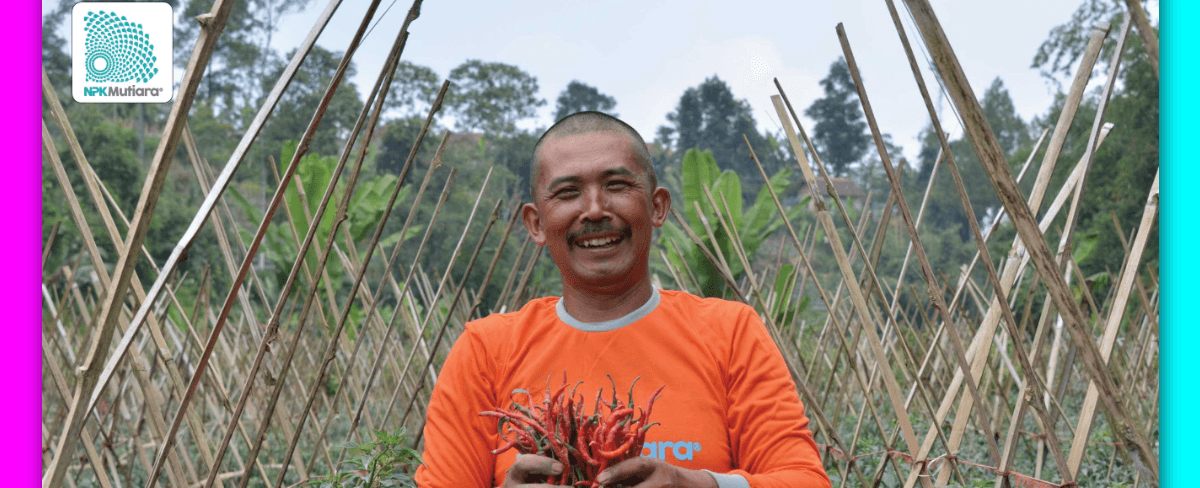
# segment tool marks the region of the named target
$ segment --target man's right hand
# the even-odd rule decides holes
[[[558,485],[545,484],[549,476],[562,474],[564,467],[561,463],[547,457],[531,454],[519,454],[513,464],[507,472],[504,483],[503,488],[545,488]]]

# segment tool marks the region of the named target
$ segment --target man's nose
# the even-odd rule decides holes
[[[598,221],[602,220],[608,216],[605,199],[604,195],[602,191],[591,191],[585,192],[584,201],[584,209],[580,216],[581,220],[590,221]]]

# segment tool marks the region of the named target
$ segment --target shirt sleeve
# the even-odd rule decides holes
[[[728,375],[728,427],[734,466],[738,467],[728,473],[744,476],[752,488],[813,487],[830,487],[830,482],[823,468],[817,446],[808,427],[808,421],[794,383],[778,348],[754,310],[747,306],[739,306],[731,345]]]
[[[425,451],[422,456],[423,463],[413,477],[420,488],[484,488],[493,486],[495,456],[490,453],[498,440],[494,419],[479,416],[479,412],[494,409],[495,401],[492,385],[492,371],[488,354],[477,328],[469,325],[456,342],[444,363],[431,397],[427,411],[424,432]]]

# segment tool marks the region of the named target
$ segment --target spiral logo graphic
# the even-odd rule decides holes
[[[127,17],[104,11],[94,12],[88,11],[84,17],[86,80],[90,82],[111,83],[127,82],[132,80],[141,83],[148,82],[159,70],[152,65],[158,60],[153,54],[154,45],[150,43],[149,35],[143,31],[142,24],[128,21]]]

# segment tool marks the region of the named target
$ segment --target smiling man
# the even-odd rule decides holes
[[[642,403],[657,386],[666,385],[655,407],[653,420],[662,423],[649,430],[642,456],[618,463],[599,474],[600,483],[643,488],[676,487],[829,487],[799,399],[783,359],[754,310],[743,304],[653,288],[648,265],[654,229],[664,223],[672,202],[668,191],[658,185],[645,143],[637,132],[620,120],[598,112],[581,112],[565,118],[547,130],[535,147],[530,182],[533,202],[522,207],[522,220],[535,243],[548,249],[562,276],[563,296],[534,299],[517,312],[493,315],[468,324],[445,362],[429,404],[424,435],[426,449],[415,479],[421,487],[543,486],[547,476],[562,473],[562,464],[538,455],[490,454],[503,445],[494,418],[478,416],[483,411],[509,407],[515,390],[528,390],[533,398],[541,398],[548,376],[565,372],[569,382],[582,382],[579,392],[594,392],[610,384],[635,386],[632,394]]]

